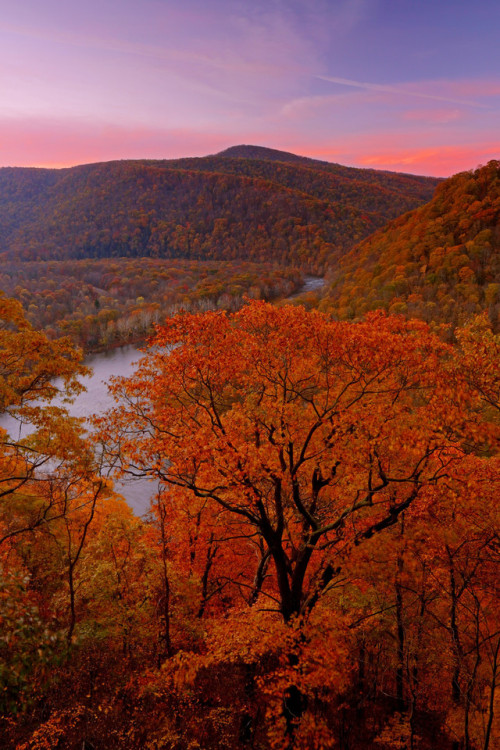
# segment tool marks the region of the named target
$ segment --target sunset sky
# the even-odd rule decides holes
[[[211,154],[238,143],[261,145],[348,165],[445,176],[500,157],[500,0],[194,0],[1,0],[0,29],[0,166],[62,166],[124,158],[168,158]]]

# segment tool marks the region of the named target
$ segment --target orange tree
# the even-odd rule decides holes
[[[0,291],[0,412],[9,414],[15,427],[10,434],[0,428],[0,544],[10,538],[42,526],[55,515],[60,515],[60,509],[56,512],[54,484],[67,479],[68,471],[81,477],[93,472],[93,457],[77,422],[69,417],[65,408],[52,404],[55,398],[68,401],[83,389],[77,378],[89,372],[81,363],[82,353],[73,347],[69,339],[49,340],[45,334],[34,329],[26,319],[20,302],[6,297]],[[31,427],[31,433],[23,436],[14,420]]]
[[[0,291],[0,410],[31,429],[30,435],[18,434],[17,423],[12,435],[0,428],[0,713],[6,707],[21,710],[34,690],[35,675],[50,671],[61,645],[52,599],[61,577],[68,579],[71,600],[65,609],[71,610],[62,620],[68,620],[68,642],[74,627],[75,616],[73,575],[98,498],[105,488],[105,482],[97,476],[93,452],[77,422],[69,417],[64,407],[52,404],[55,397],[67,400],[83,389],[77,378],[88,371],[81,364],[81,353],[66,339],[51,341],[27,322],[20,302],[6,298]],[[70,535],[66,556],[57,553],[57,531],[64,522]]]
[[[26,319],[22,306],[17,300],[7,298],[0,290],[0,411],[18,412],[35,400],[48,402],[63,390],[68,395],[73,395],[83,389],[77,380],[77,376],[86,373],[87,369],[80,365],[82,353],[73,347],[68,338],[50,341],[44,333],[35,330]],[[62,389],[53,382],[56,377],[61,378],[63,383]]]
[[[123,472],[152,474],[184,495],[186,503],[203,501],[221,540],[247,559],[238,569],[239,581],[253,587],[265,554],[272,561],[259,585],[259,596],[272,598],[285,623],[304,617],[334,584],[347,553],[395,524],[405,511],[425,497],[428,504],[429,490],[446,479],[463,459],[465,438],[472,439],[465,414],[473,399],[453,362],[452,351],[422,323],[374,314],[359,323],[337,322],[320,313],[290,306],[278,309],[264,303],[252,303],[234,315],[219,313],[177,316],[158,329],[156,338],[132,379],[117,379],[112,388],[120,405],[100,421],[101,435]],[[263,554],[255,556],[256,544]]]

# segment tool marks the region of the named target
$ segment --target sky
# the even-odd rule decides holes
[[[118,159],[169,158],[210,155],[236,144],[262,145],[345,165],[445,177],[500,158],[500,0],[84,0],[0,0],[0,166],[33,166],[56,167]]]

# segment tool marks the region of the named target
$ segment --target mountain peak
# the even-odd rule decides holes
[[[216,154],[218,157],[237,158],[287,162],[298,163],[317,161],[288,152],[255,145],[235,145]]]

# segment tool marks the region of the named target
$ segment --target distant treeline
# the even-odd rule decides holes
[[[74,342],[88,351],[120,345],[145,337],[151,330],[152,324],[179,310],[202,311],[217,309],[237,310],[245,297],[269,300],[286,296],[298,290],[303,281],[301,272],[296,269],[277,269],[268,264],[257,264],[246,262],[223,262],[169,261],[140,257],[91,260],[4,262],[0,270],[0,290],[22,302],[30,322],[35,328],[46,331],[52,339],[63,334],[70,335]]]

